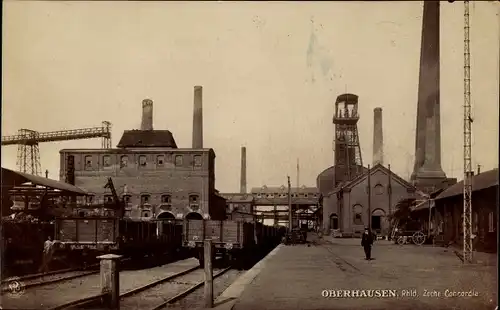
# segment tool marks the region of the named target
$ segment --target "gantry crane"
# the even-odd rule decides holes
[[[97,138],[101,138],[101,144],[102,148],[111,148],[111,123],[107,121],[103,121],[102,126],[98,127],[76,129],[47,132],[39,132],[27,129],[20,129],[17,135],[6,136],[2,136],[1,146],[12,145],[18,145],[17,165],[19,171],[35,175],[41,175],[41,169],[39,149],[39,143],[85,139]]]
[[[463,205],[463,235],[464,239],[463,244],[463,254],[464,262],[472,262],[473,247],[472,242],[472,164],[471,129],[473,120],[471,113],[471,101],[470,78],[470,44],[469,32],[470,28],[469,23],[469,1],[465,0],[464,3],[464,109],[463,113],[464,121],[463,125],[464,127],[464,156],[463,154],[464,160]]]

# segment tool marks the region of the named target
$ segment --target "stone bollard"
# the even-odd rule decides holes
[[[107,308],[117,310],[119,309],[120,294],[119,287],[119,265],[118,267],[119,259],[123,256],[112,254],[108,254],[100,256],[96,257],[100,260],[100,264],[101,286],[102,293],[107,295],[104,298],[104,304]]]
[[[208,239],[204,241],[204,261],[205,281],[204,290],[205,304],[205,308],[213,308],[213,281],[212,250],[213,252],[212,245],[212,239]]]

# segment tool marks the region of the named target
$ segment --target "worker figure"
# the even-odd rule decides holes
[[[51,237],[49,235],[47,239],[44,243],[43,251],[42,264],[39,271],[42,272],[47,272],[50,261],[51,261],[54,250],[54,242],[53,242]]]
[[[371,260],[371,249],[373,242],[374,237],[371,231],[366,227],[365,228],[364,232],[362,236],[361,245],[364,249],[365,255],[365,259],[367,260]]]

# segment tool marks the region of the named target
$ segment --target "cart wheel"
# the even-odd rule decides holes
[[[401,237],[398,237],[397,242],[399,245],[404,245],[405,241],[403,236],[399,236]]]
[[[417,245],[421,245],[424,244],[426,238],[424,234],[420,231],[413,233],[412,239],[413,243]]]

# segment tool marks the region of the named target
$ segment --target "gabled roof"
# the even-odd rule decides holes
[[[175,140],[172,134],[169,130],[125,130],[117,146],[119,148],[142,147],[156,147],[177,148]]]
[[[473,176],[472,181],[472,192],[477,191],[492,187],[499,185],[499,172],[497,168],[491,170],[483,172],[477,175]],[[459,195],[463,195],[463,185],[464,187],[463,180],[451,186],[446,189],[439,195],[434,200],[439,200],[445,198]]]
[[[34,185],[38,185],[48,187],[54,189],[60,190],[67,193],[79,195],[86,195],[87,193],[86,191],[70,184],[51,179],[25,173],[15,171],[8,169],[2,167],[2,184],[5,177],[6,178],[11,178],[15,179],[14,185],[18,186],[24,183],[29,182],[33,183]]]
[[[411,189],[415,189],[415,187],[408,182],[403,179],[396,174],[380,164],[376,164],[378,165],[373,166],[370,170],[363,173],[358,176],[345,185],[344,188],[351,188],[357,185],[358,184],[368,176],[368,172],[371,175],[375,174],[376,172],[381,171],[388,175],[390,173],[393,179],[401,185],[407,188]]]

